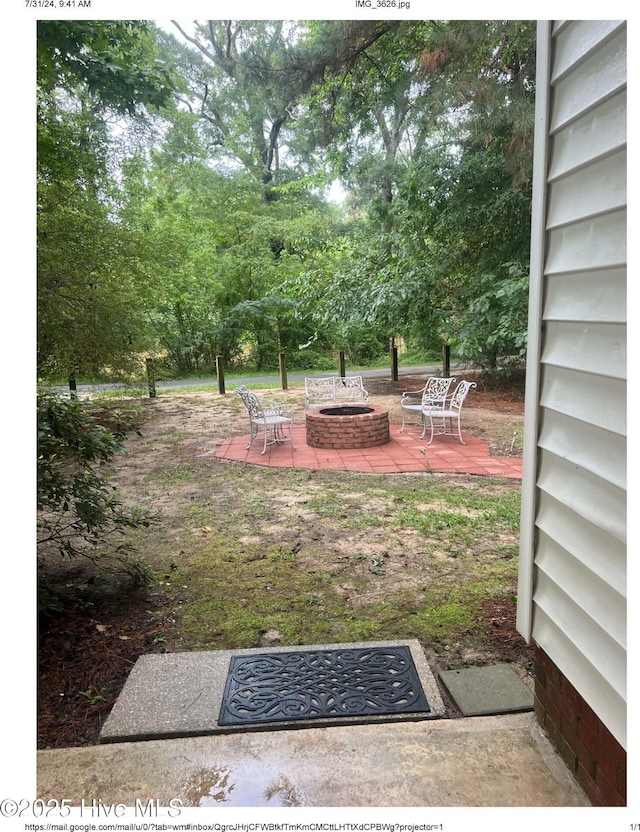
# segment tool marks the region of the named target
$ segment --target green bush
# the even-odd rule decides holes
[[[116,488],[108,482],[105,466],[117,454],[123,452],[122,441],[128,426],[117,412],[110,415],[111,430],[98,423],[96,410],[91,404],[65,399],[47,392],[39,392],[37,400],[37,485],[38,553],[57,553],[66,558],[85,556],[104,566],[126,573],[138,584],[147,582],[150,576],[148,568],[132,555],[132,546],[121,539],[125,530],[149,526],[155,519],[146,509],[125,507],[118,497]]]
[[[522,367],[526,354],[529,278],[527,273],[518,263],[505,264],[506,275],[482,274],[477,279],[477,294],[470,303],[466,315],[462,315],[459,320],[460,332],[458,351],[462,358],[470,361],[484,370],[495,372],[501,368],[512,370]]]

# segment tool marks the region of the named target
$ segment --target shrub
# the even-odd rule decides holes
[[[37,402],[37,481],[38,553],[55,552],[68,559],[81,555],[129,575],[135,583],[146,583],[150,576],[149,569],[132,555],[133,547],[120,538],[126,530],[149,526],[155,519],[146,509],[125,507],[118,497],[116,488],[108,482],[105,466],[117,454],[123,452],[124,429],[117,414],[111,430],[99,424],[90,404],[66,399],[48,392],[39,392]]]
[[[525,270],[516,263],[504,264],[508,275],[500,277],[489,273],[479,276],[476,282],[477,294],[470,303],[467,313],[460,318],[460,339],[457,351],[463,359],[469,360],[482,369],[494,372],[500,368],[518,369],[524,361],[526,354],[529,277]]]

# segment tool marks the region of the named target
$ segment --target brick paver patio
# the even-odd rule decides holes
[[[383,446],[352,450],[333,450],[312,448],[306,444],[306,426],[296,426],[293,430],[294,449],[287,443],[268,446],[265,455],[260,454],[264,443],[258,438],[247,451],[248,436],[238,436],[225,440],[215,454],[217,458],[273,467],[344,470],[368,473],[405,473],[430,471],[434,473],[451,473],[520,479],[522,475],[522,459],[518,457],[491,457],[487,442],[468,434],[463,434],[466,444],[462,445],[456,437],[444,436],[436,437],[428,448],[425,440],[419,439],[420,428],[411,426],[400,433],[399,426],[390,426],[391,441]]]

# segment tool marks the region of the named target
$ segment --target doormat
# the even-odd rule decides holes
[[[283,652],[231,657],[230,664],[218,721],[219,725],[239,725],[325,718],[422,713],[429,713],[431,709],[422,688],[409,646],[360,649],[341,649]]]

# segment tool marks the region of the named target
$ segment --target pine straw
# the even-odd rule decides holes
[[[157,621],[148,609],[149,601],[143,597],[129,597],[119,601],[110,596],[85,610],[79,605],[41,627],[39,635],[38,690],[38,748],[59,748],[95,744],[100,730],[137,658],[144,653],[159,651],[172,622],[168,620]]]

